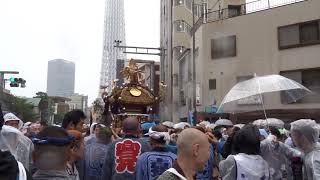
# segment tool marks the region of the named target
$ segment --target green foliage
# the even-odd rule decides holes
[[[91,104],[93,104],[93,108],[94,112],[101,111],[103,111],[103,107],[104,108],[100,100],[98,99],[97,99]]]
[[[29,103],[28,104],[26,99],[25,99],[13,96],[9,98],[8,109],[9,107],[10,111],[14,113],[19,117],[25,122],[30,121],[30,122],[34,122],[38,119],[39,115],[33,112],[33,105]]]

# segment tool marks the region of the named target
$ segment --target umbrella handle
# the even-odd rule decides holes
[[[265,108],[264,103],[261,92],[260,83],[260,82],[257,78],[258,87],[259,95],[261,102],[263,110],[267,125],[268,128],[269,126],[267,120],[267,116]]]

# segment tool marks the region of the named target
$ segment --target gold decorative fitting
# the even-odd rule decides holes
[[[135,88],[131,88],[130,90],[130,94],[133,96],[137,97],[141,96],[141,92],[142,93],[139,89]]]

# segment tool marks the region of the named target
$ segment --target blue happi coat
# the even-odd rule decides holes
[[[206,162],[205,170],[201,172],[198,172],[196,175],[196,179],[199,180],[210,180],[214,179],[212,178],[214,163],[214,152],[213,147],[214,146],[210,145],[210,150],[209,148],[210,154],[207,164]]]
[[[109,148],[109,145],[107,145],[99,143],[92,143],[88,145],[87,145],[85,149],[85,156],[84,160],[85,164],[85,179],[88,180],[102,180],[102,177],[104,169],[103,169],[106,158],[107,152]]]
[[[143,153],[151,150],[150,146],[144,139],[138,138],[134,136],[126,135],[123,139],[119,139],[112,143],[109,148],[106,159],[103,174],[103,180],[131,180],[135,178],[135,170],[138,157]]]
[[[170,152],[165,151],[165,149],[154,149],[153,151],[144,153],[138,158],[138,160],[136,168],[136,174],[135,176],[136,180],[156,180],[163,172],[172,167],[173,163],[176,159],[176,155]]]

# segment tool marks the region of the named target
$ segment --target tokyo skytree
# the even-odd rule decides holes
[[[117,63],[118,58],[122,60],[126,58],[126,57],[119,48],[115,48],[114,45],[116,44],[115,41],[121,45],[125,46],[125,29],[124,4],[124,0],[106,0],[105,12],[104,27],[103,53],[101,68],[100,81],[100,86],[107,86],[107,90],[110,92],[111,88],[112,80],[119,78],[117,75],[121,69],[119,67],[119,63]]]

